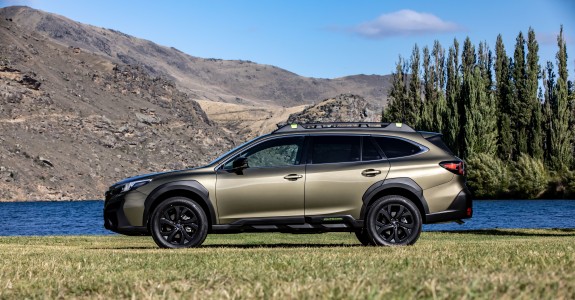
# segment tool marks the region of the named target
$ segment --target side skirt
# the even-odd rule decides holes
[[[351,215],[337,216],[330,216],[291,217],[275,218],[264,218],[242,219],[226,225],[213,225],[210,233],[217,234],[251,232],[266,232],[297,233],[312,233],[335,232],[351,232],[359,230],[363,227],[363,220],[355,220]]]

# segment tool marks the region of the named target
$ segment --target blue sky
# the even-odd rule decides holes
[[[390,74],[399,55],[408,57],[414,44],[431,46],[436,38],[447,49],[455,37],[462,42],[468,35],[475,44],[486,40],[493,50],[497,34],[502,33],[508,54],[512,55],[515,39],[520,30],[526,33],[531,25],[534,29],[540,44],[541,65],[547,60],[555,62],[556,36],[562,23],[567,37],[569,77],[575,77],[575,0],[522,1],[487,0],[477,1],[424,1],[334,1],[315,0],[265,1],[182,1],[112,0],[84,1],[72,0],[42,1],[0,0],[0,6],[25,5],[65,16],[71,19],[101,27],[114,29],[164,45],[174,47],[191,55],[207,58],[240,59],[278,66],[304,76],[330,78],[356,74]]]

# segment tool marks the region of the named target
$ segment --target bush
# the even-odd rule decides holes
[[[473,194],[474,198],[491,198],[491,199],[503,197],[509,193],[509,186],[510,172],[507,166],[498,158],[494,156],[485,154],[475,154],[467,160],[467,185]]]
[[[514,167],[511,173],[512,179],[510,188],[512,193],[518,197],[529,199],[534,199],[543,194],[547,190],[550,178],[549,172],[545,167],[542,161],[531,157],[522,153],[517,162],[514,163]]]

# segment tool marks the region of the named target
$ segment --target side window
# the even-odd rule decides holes
[[[375,145],[373,143],[371,138],[369,137],[363,137],[362,159],[362,161],[366,161],[379,160],[381,159],[381,156]]]
[[[408,156],[416,154],[422,151],[420,147],[402,139],[386,137],[374,137],[377,143],[383,151],[388,158],[394,158]]]
[[[246,150],[224,165],[224,169],[232,169],[233,160],[237,159],[239,157],[247,157],[249,168],[272,167],[277,167],[295,165],[299,164],[300,162],[303,145],[304,137],[291,137],[287,138],[278,138],[264,142]]]
[[[313,138],[312,157],[312,164],[330,163],[347,162],[360,161],[360,136],[316,136]]]

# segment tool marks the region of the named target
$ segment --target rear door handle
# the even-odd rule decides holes
[[[368,177],[372,177],[381,174],[381,172],[380,170],[370,169],[365,169],[367,170],[363,170],[361,174],[364,176]]]
[[[283,178],[290,181],[294,181],[298,179],[303,177],[303,175],[295,174],[289,174],[283,177]]]

